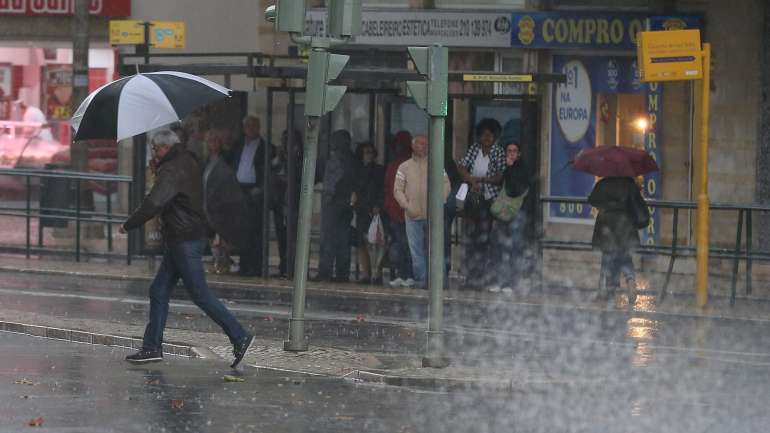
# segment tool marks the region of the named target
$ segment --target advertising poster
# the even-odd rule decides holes
[[[72,91],[72,66],[68,64],[50,64],[45,67],[44,80],[44,101],[45,109],[43,110],[49,120],[67,120],[71,118]]]
[[[574,170],[570,163],[581,150],[593,148],[598,144],[611,144],[615,143],[597,143],[597,95],[630,94],[641,95],[644,100],[644,112],[649,124],[642,137],[643,146],[657,161],[659,168],[663,169],[662,153],[659,145],[662,140],[662,120],[663,88],[657,83],[640,83],[635,59],[631,57],[599,57],[553,56],[553,72],[566,74],[568,81],[555,87],[551,118],[550,195],[565,197],[587,197],[597,180],[592,175]],[[552,204],[548,210],[551,219],[577,223],[590,223],[594,217],[590,206],[577,204]],[[645,176],[643,193],[646,198],[660,199],[662,190],[660,171]],[[644,231],[643,242],[652,245],[658,240],[659,214],[655,209],[650,226]]]

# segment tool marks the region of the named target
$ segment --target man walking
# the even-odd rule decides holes
[[[163,334],[168,313],[171,291],[181,278],[193,302],[223,329],[233,345],[235,360],[230,367],[235,368],[240,362],[253,341],[253,336],[248,334],[236,319],[217,298],[211,294],[206,282],[202,259],[207,231],[203,209],[202,170],[195,156],[183,148],[177,135],[169,130],[158,132],[152,140],[153,153],[158,162],[156,180],[152,189],[140,206],[118,230],[123,233],[141,226],[156,215],[161,217],[164,254],[160,267],[150,287],[150,308],[149,321],[144,334],[142,349],[135,354],[126,357],[127,362],[138,363],[162,361]]]
[[[426,253],[427,249],[426,244],[428,204],[428,138],[423,135],[417,135],[412,141],[412,158],[406,161],[399,166],[394,187],[394,197],[404,210],[405,214],[406,231],[412,262],[414,278],[418,288],[426,288],[427,274]],[[450,181],[444,172],[444,182],[443,199],[445,203],[450,190]]]

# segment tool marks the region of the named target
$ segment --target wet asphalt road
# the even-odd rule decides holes
[[[694,357],[675,357],[662,364],[638,369],[616,358],[606,364],[603,378],[544,383],[531,389],[518,389],[509,394],[474,391],[437,392],[358,384],[336,379],[256,372],[248,368],[242,372],[244,383],[224,383],[223,374],[234,374],[220,362],[168,357],[161,363],[138,367],[122,362],[126,350],[70,343],[0,332],[0,433],[27,431],[72,432],[224,432],[388,432],[474,432],[765,432],[770,421],[764,398],[770,382],[769,364],[724,362]],[[41,428],[27,427],[28,422],[43,417]]]

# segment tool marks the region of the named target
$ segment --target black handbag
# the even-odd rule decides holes
[[[649,224],[651,215],[650,214],[649,209],[644,199],[640,193],[637,192],[629,196],[629,210],[631,221],[635,228],[640,229],[646,228]]]

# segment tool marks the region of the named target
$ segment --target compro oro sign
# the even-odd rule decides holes
[[[559,127],[567,141],[574,143],[582,139],[588,131],[591,122],[592,98],[592,88],[589,74],[581,61],[573,60],[563,65],[562,72],[567,78],[566,82],[558,85],[555,92],[555,113]]]
[[[641,32],[638,42],[637,56],[640,67],[640,77],[643,82],[670,81],[679,80],[693,80],[702,79],[703,71],[700,34],[700,30],[678,30],[676,31],[663,31]]]

